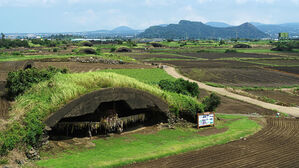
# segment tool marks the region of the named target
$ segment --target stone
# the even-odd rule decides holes
[[[24,161],[17,159],[14,161],[19,165],[23,165],[24,163]]]
[[[33,148],[32,148],[25,153],[28,159],[33,160],[39,160],[40,158],[39,154],[38,154],[37,150],[36,150]]]

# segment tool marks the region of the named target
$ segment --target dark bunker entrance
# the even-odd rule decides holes
[[[46,122],[46,124],[50,129],[49,131],[50,139],[61,139],[75,137],[88,137],[100,135],[106,135],[110,133],[120,133],[142,127],[143,126],[149,126],[157,124],[161,122],[167,122],[168,105],[158,98],[157,97],[144,92],[133,89],[123,88],[119,89],[109,89],[102,91],[104,93],[110,90],[113,93],[105,96],[107,97],[102,97],[101,91],[97,93],[104,100],[100,100],[96,97],[89,96],[91,95],[86,95],[70,103],[50,117]],[[111,96],[114,101],[104,101],[107,100],[111,100]],[[84,98],[92,98],[86,100]],[[72,106],[71,109],[67,106]],[[67,109],[70,112],[66,112]]]

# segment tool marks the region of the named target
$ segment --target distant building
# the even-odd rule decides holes
[[[278,34],[280,35],[278,36],[279,40],[285,40],[289,39],[289,33],[283,32]]]

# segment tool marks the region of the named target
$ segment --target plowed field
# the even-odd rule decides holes
[[[170,168],[175,167],[189,167],[187,168],[204,167],[222,168],[226,167],[228,168],[237,167],[265,167],[269,168],[278,167],[293,167],[291,168],[299,167],[299,136],[298,132],[299,126],[299,120],[293,119],[284,119],[268,118],[265,127],[261,131],[245,140],[234,141],[227,144],[210,147],[205,149],[168,157],[143,163],[134,164],[126,167],[149,167],[153,168],[158,167]]]

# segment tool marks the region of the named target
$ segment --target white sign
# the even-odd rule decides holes
[[[198,115],[198,127],[206,126],[210,125],[214,125],[214,113],[208,113],[210,114]]]

